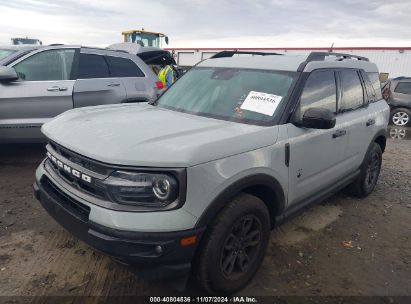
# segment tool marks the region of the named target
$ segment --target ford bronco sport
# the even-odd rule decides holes
[[[376,93],[379,89],[372,80],[378,73],[377,67],[366,58],[338,53],[312,53],[307,56],[289,56],[261,53],[244,54],[226,51],[198,64],[180,79],[153,104],[112,105],[71,110],[44,125],[42,129],[49,141],[46,158],[37,169],[34,187],[36,196],[44,207],[61,225],[91,246],[123,263],[131,265],[147,278],[187,278],[191,274],[205,290],[211,293],[231,293],[244,287],[254,276],[264,257],[271,229],[312,203],[318,202],[348,185],[359,198],[371,193],[376,185],[385,148],[389,109],[387,103]]]

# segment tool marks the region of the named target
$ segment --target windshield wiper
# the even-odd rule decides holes
[[[158,102],[157,104],[158,100],[158,98],[152,101],[148,102],[148,104],[153,106],[157,106]]]

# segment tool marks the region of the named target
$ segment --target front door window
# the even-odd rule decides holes
[[[26,81],[51,81],[68,80],[72,79],[72,68],[75,51],[74,49],[58,49],[54,50],[48,50],[37,53],[27,58],[13,66],[18,74],[20,79]]]

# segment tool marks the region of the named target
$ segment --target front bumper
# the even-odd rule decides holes
[[[166,279],[171,277],[182,276],[189,274],[192,260],[204,228],[174,232],[140,232],[119,230],[102,226],[89,220],[88,216],[90,211],[89,207],[77,201],[60,190],[47,176],[43,175],[40,180],[36,181],[33,185],[35,196],[46,210],[58,223],[75,236],[97,250],[110,256],[121,263],[129,265],[143,277],[147,279]],[[194,244],[184,246],[180,244],[181,239],[195,235],[197,240]]]

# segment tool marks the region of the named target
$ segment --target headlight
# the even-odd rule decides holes
[[[111,199],[117,203],[141,206],[156,206],[160,207],[165,206],[175,201],[179,195],[179,185],[177,179],[170,174],[154,173],[139,173],[120,171],[115,171],[104,183],[106,186]]]
[[[153,183],[153,191],[156,197],[160,200],[166,201],[169,200],[174,200],[177,196],[177,184],[175,180],[169,176],[166,175],[158,177],[154,178]]]

